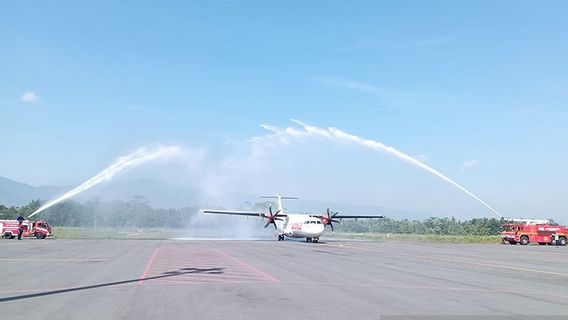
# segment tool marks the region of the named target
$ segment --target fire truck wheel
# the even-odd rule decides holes
[[[13,237],[11,233],[7,232],[3,234],[2,237],[2,238],[7,239],[12,239]]]
[[[521,236],[520,240],[520,244],[523,245],[528,245],[530,241],[529,242],[529,237],[527,236]]]
[[[566,246],[567,242],[567,238],[565,237],[560,237],[560,245],[562,246]]]
[[[38,239],[42,239],[43,237],[43,235],[42,234],[38,232],[38,233],[35,234],[35,237]]]

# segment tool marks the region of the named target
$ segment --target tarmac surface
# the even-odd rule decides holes
[[[568,319],[568,247],[436,243],[343,241],[335,240],[317,244],[294,241],[193,241],[171,240],[0,240],[0,318],[5,319],[330,319]]]

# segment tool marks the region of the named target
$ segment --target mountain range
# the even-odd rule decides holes
[[[141,178],[137,179],[107,182],[92,188],[74,197],[75,201],[86,201],[90,199],[97,199],[103,201],[112,201],[116,200],[127,201],[133,200],[145,202],[154,207],[161,207],[165,208],[174,207],[181,207],[194,205],[199,202],[199,197],[200,193],[196,190],[189,188],[174,186],[160,180],[147,178]],[[54,198],[73,188],[72,187],[58,186],[35,186],[9,179],[5,177],[0,177],[0,203],[9,206],[21,206],[26,204],[33,200],[39,199],[43,202]]]
[[[33,200],[39,199],[42,200],[48,200],[68,189],[69,188],[58,186],[34,186],[16,181],[0,176],[0,204],[3,204],[7,206],[21,206],[26,204]]]
[[[175,186],[158,179],[148,178],[137,178],[139,179],[113,181],[104,183],[82,193],[72,199],[81,202],[96,199],[103,201],[129,201],[133,200],[144,202],[153,207],[160,208],[177,208],[203,204],[205,198],[202,193],[197,189],[186,187]],[[420,219],[428,217],[426,215],[377,206],[327,202],[307,199],[286,201],[284,204],[287,210],[294,212],[317,213],[323,213],[328,206],[333,211],[340,211],[351,214],[383,214],[398,218]],[[0,176],[0,204],[8,206],[22,206],[37,198],[44,202],[64,193],[73,188],[62,186],[34,186]],[[264,201],[255,195],[238,194],[229,203],[225,203],[228,209],[235,209],[241,204],[246,202],[252,204]]]

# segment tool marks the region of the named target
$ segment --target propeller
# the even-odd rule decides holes
[[[273,224],[275,228],[276,230],[277,228],[277,226],[275,221],[282,221],[283,219],[277,216],[280,212],[280,210],[277,211],[273,214],[271,205],[270,207],[269,205],[269,214],[264,217],[268,220],[264,227],[265,228],[266,228],[271,224]]]
[[[334,229],[333,222],[340,223],[340,221],[334,219],[337,214],[338,216],[339,212],[335,212],[331,213],[329,208],[326,209],[327,216],[321,216],[322,222],[324,225],[328,225],[330,226],[332,231],[334,231]]]

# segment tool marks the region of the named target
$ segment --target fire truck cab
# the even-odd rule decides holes
[[[34,237],[38,239],[44,239],[51,235],[51,228],[47,221],[43,220],[33,221],[28,220],[24,220],[21,225],[23,230],[22,237]],[[2,238],[7,239],[14,239],[18,234],[18,230],[20,226],[18,220],[0,220],[0,234]]]
[[[501,238],[503,243],[527,245],[532,242],[541,245],[554,244],[554,235],[559,236],[559,241],[560,245],[564,246],[567,244],[568,232],[568,227],[562,226],[555,226],[547,224],[516,223],[515,223],[503,224],[502,227]]]

